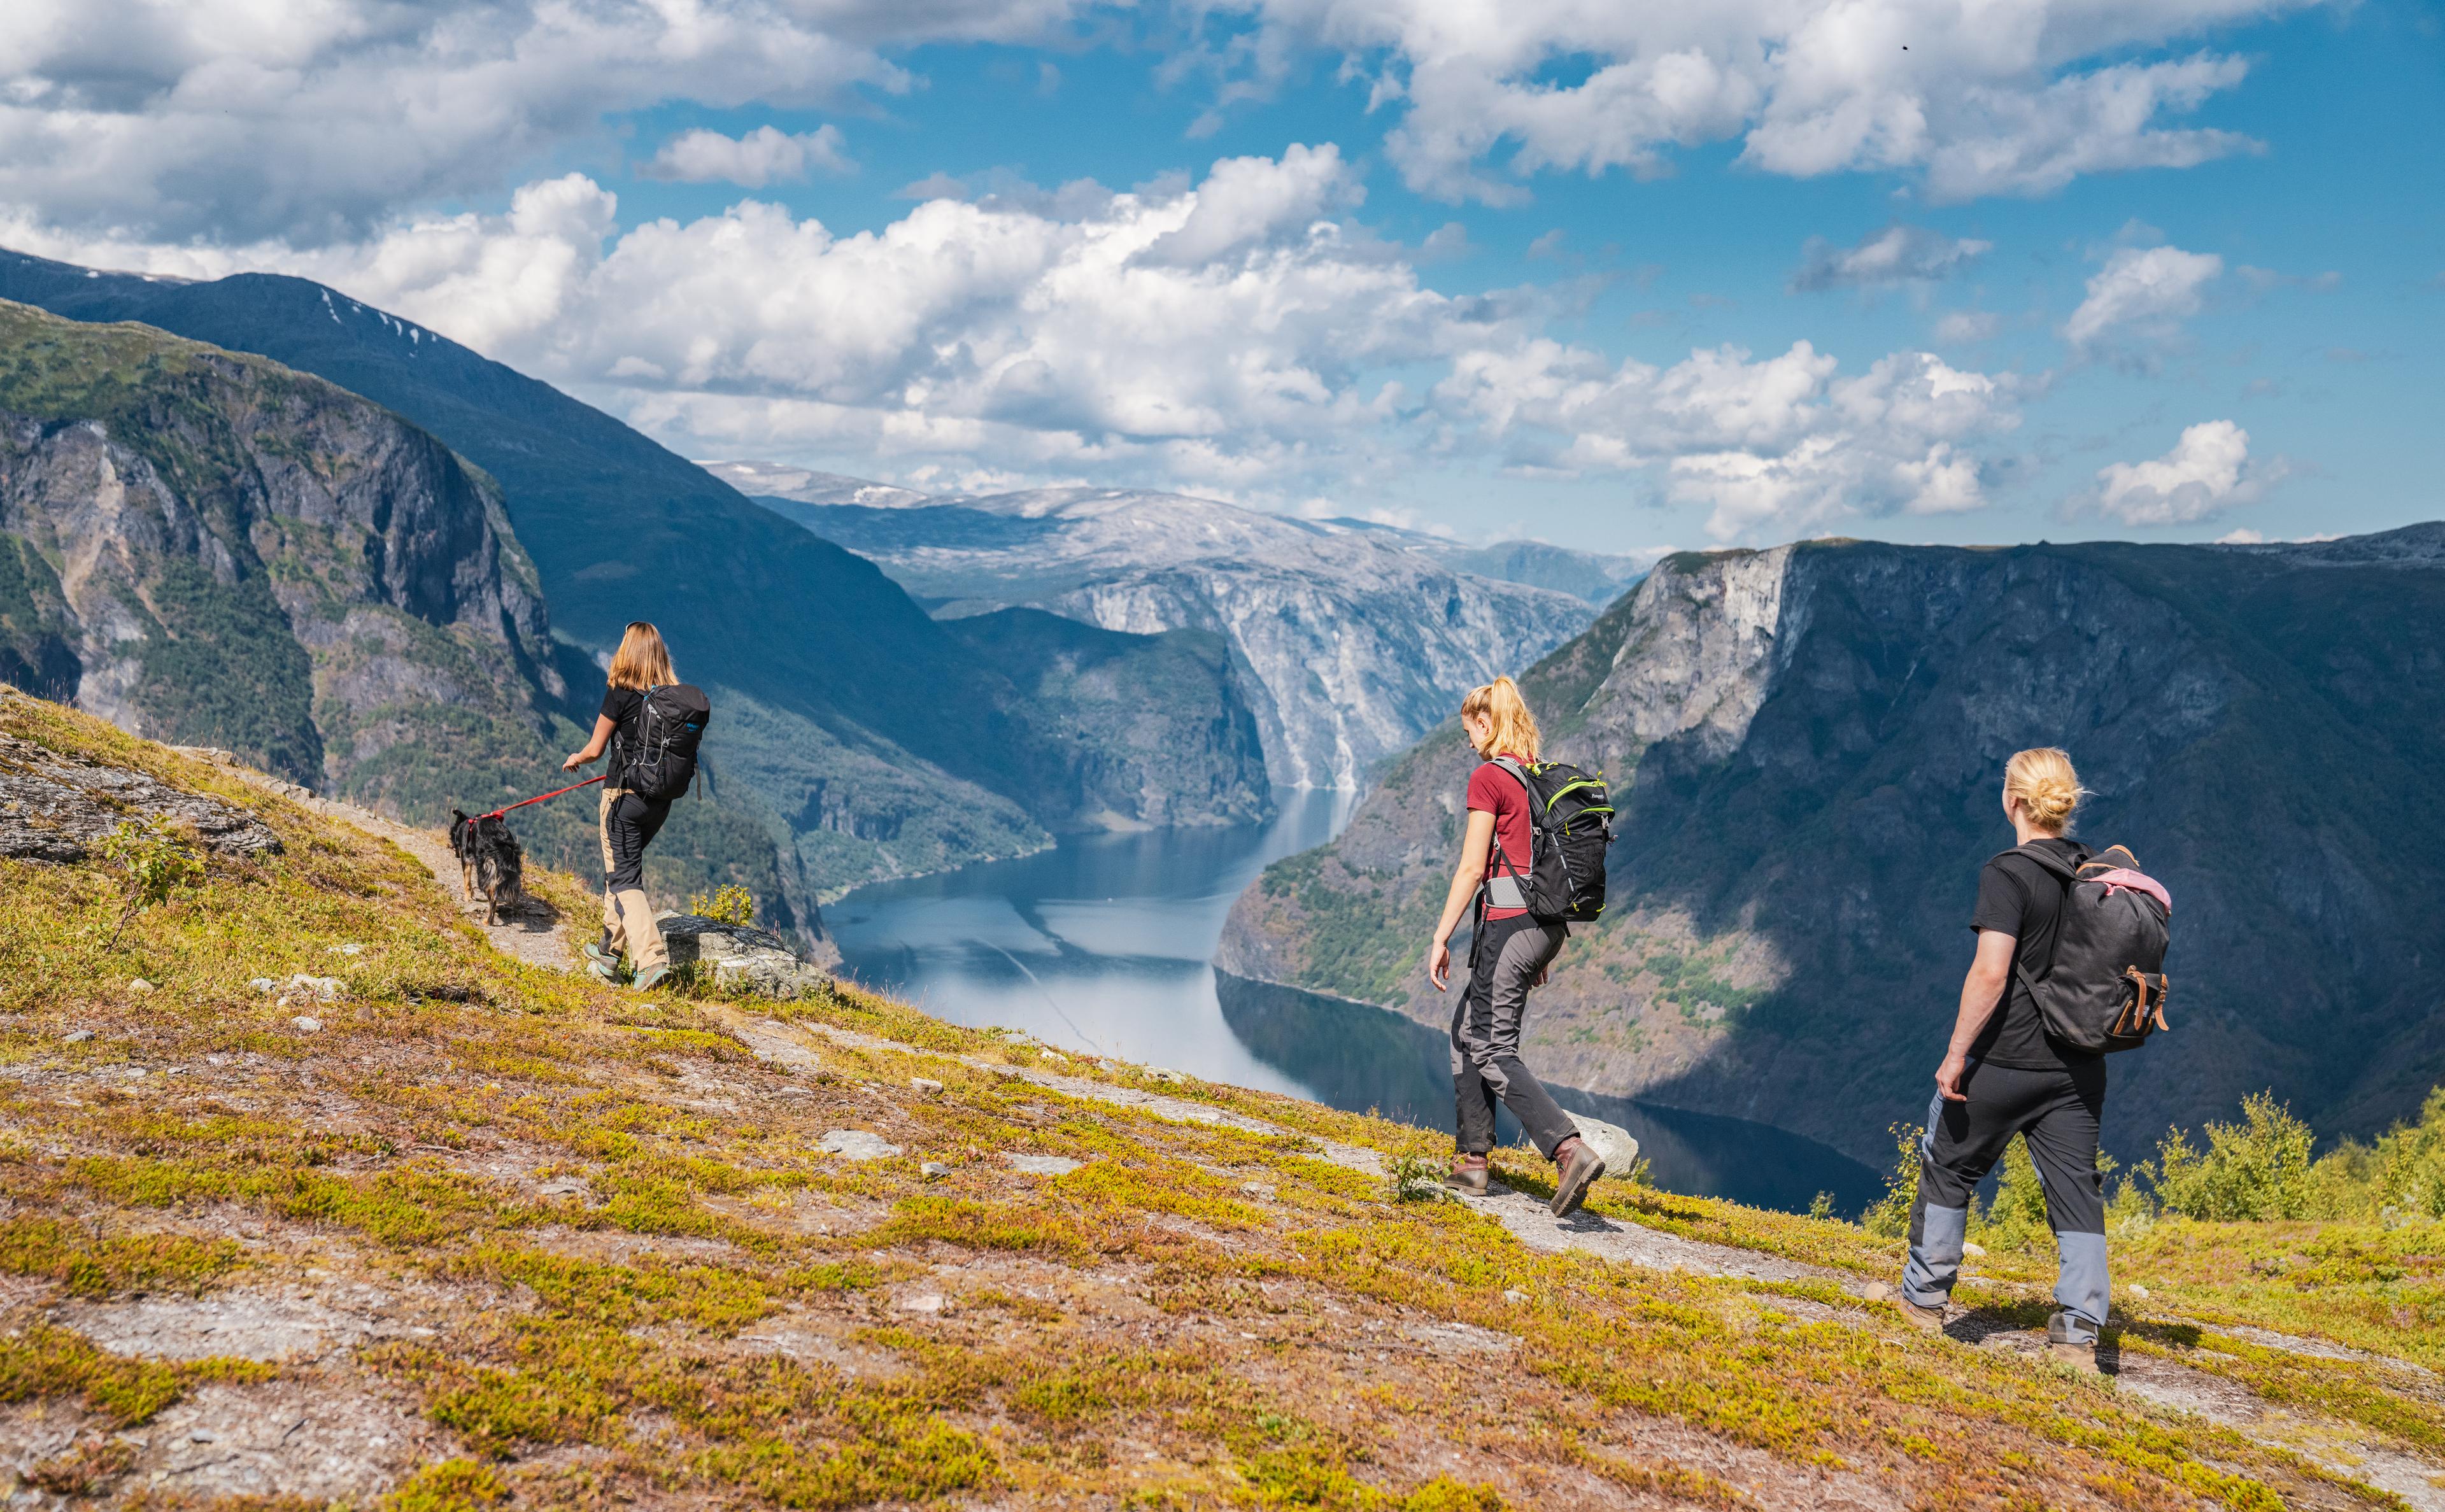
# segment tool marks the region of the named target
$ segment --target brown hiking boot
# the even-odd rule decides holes
[[[1548,1208],[1558,1219],[1579,1208],[1589,1186],[1605,1172],[1605,1163],[1582,1139],[1573,1135],[1561,1142],[1553,1152],[1558,1170],[1556,1193]]]
[[[2086,1374],[2101,1376],[2102,1372],[2097,1357],[2097,1347],[2093,1344],[2050,1341],[2047,1347],[2049,1357],[2057,1363]]]
[[[2073,1337],[2074,1329],[2066,1314],[2058,1313],[2048,1320],[2048,1356],[2058,1363],[2083,1373],[2102,1374],[2097,1359],[2097,1340],[2093,1338],[2083,1340]]]
[[[1913,1326],[1930,1335],[1941,1335],[1945,1325],[1945,1311],[1942,1306],[1927,1307],[1916,1303],[1897,1288],[1893,1295],[1893,1300],[1903,1318]]]
[[[1452,1167],[1442,1179],[1442,1184],[1446,1187],[1465,1195],[1484,1196],[1488,1192],[1490,1174],[1487,1159],[1482,1155],[1462,1155],[1455,1157]]]

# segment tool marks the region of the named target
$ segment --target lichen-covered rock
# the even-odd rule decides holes
[[[1639,1157],[1640,1146],[1637,1139],[1621,1127],[1586,1114],[1564,1110],[1581,1138],[1605,1163],[1606,1174],[1625,1178],[1631,1175]]]
[[[203,845],[225,856],[249,858],[279,852],[282,842],[266,825],[218,799],[175,788],[139,771],[91,761],[16,737],[0,735],[0,856],[68,864],[91,859],[101,841],[121,823],[158,817],[193,833]],[[0,700],[21,696],[12,689],[0,692]]]
[[[730,924],[700,916],[666,912],[657,919],[674,965],[700,965],[711,968],[718,985],[743,984],[759,994],[782,999],[801,998],[827,989],[831,980],[824,970],[796,954],[781,937],[753,926]]]

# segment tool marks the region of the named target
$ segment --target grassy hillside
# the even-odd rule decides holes
[[[1857,1227],[1601,1183],[1595,1224],[1568,1233],[1402,1193],[1439,1135],[1281,1098],[1073,1060],[849,991],[790,1006],[619,992],[496,956],[402,853],[86,718],[7,695],[0,734],[146,771],[258,815],[286,846],[259,863],[211,862],[193,891],[133,914],[112,868],[0,860],[0,1460],[21,1489],[137,1506],[787,1507],[945,1504],[1477,1509],[1535,1506],[2352,1507],[2408,1504],[2347,1475],[2432,1465],[2445,1417],[2425,1379],[2343,1345],[2438,1367],[2432,1225],[2152,1223],[2124,1265],[2156,1288],[2113,1331],[2124,1385],[2073,1376],[2017,1347],[2044,1313],[2001,1227],[1956,1338],[1925,1339],[1858,1294],[1897,1266],[1896,1243]],[[252,979],[335,978],[329,1001],[280,1000]],[[879,1135],[898,1151],[868,1162],[828,1152],[841,1130]],[[2148,1391],[2192,1384],[2211,1416],[2167,1410]],[[1607,1259],[1645,1244],[1721,1275]],[[1533,1189],[1535,1163],[1503,1151],[1501,1168]]]

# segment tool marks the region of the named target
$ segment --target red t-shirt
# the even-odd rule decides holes
[[[1531,827],[1526,790],[1517,776],[1489,760],[1481,764],[1470,775],[1466,790],[1466,809],[1492,812],[1495,820],[1495,841],[1500,849],[1489,849],[1486,878],[1514,873],[1523,881],[1528,877],[1531,853]],[[1488,907],[1484,917],[1490,921],[1525,915],[1525,907]],[[1507,855],[1512,870],[1508,874],[1502,869],[1501,859]],[[1528,761],[1510,753],[1497,753],[1526,765]]]

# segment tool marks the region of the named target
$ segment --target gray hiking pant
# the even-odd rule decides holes
[[[1542,924],[1525,915],[1481,924],[1472,938],[1469,977],[1451,1023],[1450,1054],[1457,1103],[1456,1146],[1463,1154],[1484,1155],[1496,1142],[1496,1103],[1508,1107],[1541,1154],[1551,1156],[1559,1143],[1577,1132],[1576,1127],[1521,1061],[1519,1053],[1527,995],[1568,937],[1565,924]]]
[[[2044,1192],[2048,1222],[2058,1242],[2060,1268],[2050,1338],[2093,1344],[2107,1317],[2109,1292],[2102,1173],[2098,1169],[2099,1129],[2106,1086],[2106,1065],[2100,1059],[2041,1072],[1972,1062],[1961,1085],[1968,1101],[1932,1100],[1920,1149],[1921,1171],[1912,1215],[1903,1293],[1917,1305],[1941,1308],[1950,1294],[1963,1254],[1967,1211],[1976,1187],[2001,1158],[2014,1133],[2025,1135]]]

